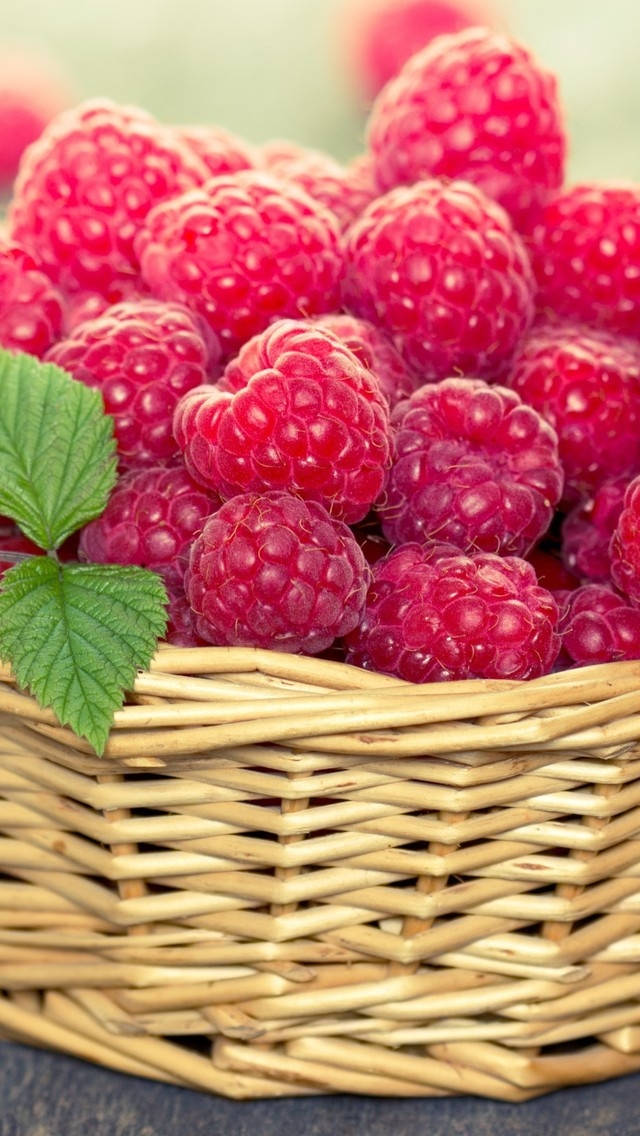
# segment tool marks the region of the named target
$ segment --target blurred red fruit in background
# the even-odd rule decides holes
[[[385,84],[398,73],[408,59],[438,35],[455,33],[469,26],[503,27],[503,23],[493,9],[491,3],[484,0],[345,0],[343,7],[341,35],[347,54],[347,63],[354,83],[367,101],[371,101]]]
[[[17,171],[21,156],[25,148],[38,138],[49,121],[72,102],[71,89],[54,59],[46,54],[5,44],[0,46],[0,191],[9,189]]]

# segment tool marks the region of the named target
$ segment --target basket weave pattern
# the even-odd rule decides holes
[[[484,681],[417,687],[334,663],[246,649],[162,649],[119,713],[103,760],[15,687],[7,669],[0,673],[0,1028],[2,1036],[59,1049],[119,1070],[240,1098],[342,1091],[402,1096],[469,1093],[516,1101],[566,1085],[640,1070],[640,663],[611,664],[520,683]]]

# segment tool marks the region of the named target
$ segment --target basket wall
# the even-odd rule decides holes
[[[118,716],[103,760],[16,689],[4,670],[0,691],[0,1034],[65,1051],[113,1068],[238,1098],[346,1091],[401,1096],[470,1093],[516,1101],[563,1086],[640,1070],[640,662],[594,667],[527,683],[473,682],[418,688],[333,663],[246,650],[161,650]]]

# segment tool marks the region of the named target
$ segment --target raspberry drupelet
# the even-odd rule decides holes
[[[463,182],[442,183],[434,180],[396,189],[373,202],[348,231],[344,296],[347,308],[354,314],[370,321],[394,341],[409,366],[420,374],[423,382],[440,380],[458,372],[494,379],[502,375],[534,317],[534,281],[527,253],[504,210],[475,187]]]
[[[538,285],[538,308],[543,313],[580,322],[618,334],[640,338],[640,186],[594,183],[565,187],[551,197],[532,226],[528,241]]]
[[[218,373],[219,347],[207,328],[187,309],[180,305],[142,299],[109,307],[100,317],[78,325],[68,336],[49,351],[46,360],[58,364],[78,380],[101,391],[106,411],[113,416],[121,465],[151,465],[175,458],[179,451],[172,430],[172,416],[179,399],[187,392]]]
[[[254,167],[255,161],[254,156],[248,144],[222,127],[213,126],[187,126],[174,128],[174,133],[178,140],[192,151],[205,166],[210,177],[216,177]]]
[[[185,584],[189,600],[196,615],[197,631],[206,641],[217,645],[254,646],[295,653],[317,654],[327,649],[336,638],[356,628],[363,610],[370,572],[355,538],[347,526],[332,519],[320,503],[303,501],[284,492],[240,495],[225,503],[207,523],[193,546]]]
[[[519,223],[563,181],[566,141],[555,76],[540,65],[530,51],[512,39],[488,29],[475,27],[438,39],[410,59],[397,77],[381,92],[372,110],[368,136],[377,180],[382,190],[428,178],[464,179],[477,185],[490,197],[499,202]]]
[[[114,287],[130,285],[140,274],[133,246],[135,233],[152,206],[207,180],[207,171],[196,155],[144,111],[97,99],[81,105],[55,118],[24,156],[9,213],[9,230],[12,237],[37,253],[45,271],[64,292],[88,291],[108,295]]]
[[[308,317],[339,308],[339,284],[344,262],[341,236],[335,217],[296,186],[285,184],[264,173],[252,170],[214,179],[203,188],[180,196],[153,210],[135,240],[144,279],[153,293],[163,299],[183,302],[203,317],[220,340],[225,358],[231,358],[247,340],[281,317]]]
[[[562,555],[565,564],[571,572],[585,582],[608,583],[611,577],[610,543],[622,510],[625,492],[629,482],[625,477],[602,484],[593,496],[578,504],[567,516],[562,527]]]
[[[61,294],[41,268],[35,258],[20,245],[0,238],[0,346],[12,351],[24,352],[41,358],[62,334],[64,317],[64,302]]]
[[[533,567],[521,559],[483,554],[472,556],[446,554],[446,550],[407,545],[393,552],[375,564],[364,615],[358,628],[347,637],[348,661],[371,670],[394,675],[413,683],[489,677],[516,679],[534,678],[550,671],[561,645],[556,631],[558,607],[550,593],[538,585]]]
[[[218,388],[205,387],[192,391],[177,405],[173,430],[191,474],[226,498],[250,491],[285,490],[307,500],[319,500],[333,516],[352,524],[364,518],[381,491],[392,456],[388,408],[375,377],[335,335],[307,322],[280,321],[247,343],[238,356],[227,366]]]
[[[101,517],[93,521],[82,530],[79,549],[81,559],[97,563],[115,563],[140,566],[159,573],[164,579],[169,598],[169,613],[168,640],[177,645],[195,645],[200,641],[193,625],[193,617],[184,592],[184,578],[190,546],[202,529],[207,518],[215,512],[220,503],[217,497],[194,482],[182,465],[169,468],[161,467],[130,471],[120,478]]]
[[[527,403],[535,408],[555,429],[558,435],[560,456],[565,473],[565,500],[571,504],[595,491],[606,481],[619,476],[633,477],[640,469],[640,349],[637,343],[572,324],[536,326],[520,345],[506,383]]]
[[[523,556],[548,529],[562,491],[563,479],[555,432],[533,408],[524,405],[514,392],[473,379],[451,379],[423,387],[395,408],[391,420],[396,433],[394,459],[379,508],[384,534],[393,543],[434,540],[450,542],[464,551],[477,550]]]

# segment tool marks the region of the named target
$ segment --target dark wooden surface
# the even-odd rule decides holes
[[[396,1101],[344,1097],[237,1103],[113,1074],[67,1058],[0,1043],[0,1136],[551,1136],[637,1136],[640,1131],[640,1075],[599,1085],[567,1090],[518,1106],[464,1098],[423,1101]]]

